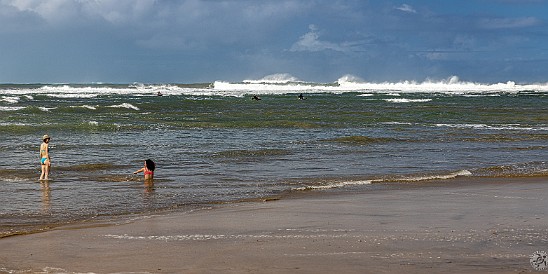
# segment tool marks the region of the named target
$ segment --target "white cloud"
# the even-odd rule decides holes
[[[95,22],[99,19],[114,25],[131,25],[132,27],[150,24],[154,26],[158,25],[175,27],[190,23],[205,25],[204,22],[225,20],[219,24],[220,28],[227,25],[259,23],[266,26],[270,23],[290,17],[297,13],[307,10],[311,7],[311,3],[301,3],[289,0],[270,2],[272,1],[249,1],[245,0],[221,1],[188,0],[174,1],[142,0],[0,0],[0,7],[12,8],[20,12],[30,12],[50,23],[70,25],[76,22]]]
[[[43,1],[39,0],[3,0],[1,4],[14,8],[20,12],[25,12],[32,13],[50,23],[69,22],[78,18],[81,2],[66,0],[47,0]]]
[[[139,0],[129,1],[125,0],[117,1],[89,1],[81,2],[83,14],[84,13],[90,17],[101,18],[113,24],[122,24],[132,22],[136,22],[145,19],[155,11],[155,0]]]
[[[319,40],[318,28],[314,25],[309,25],[309,32],[300,37],[298,41],[292,45],[290,51],[308,51],[315,52],[327,50],[331,50],[343,52],[349,50],[343,44],[339,44],[326,41]]]
[[[401,6],[397,7],[394,8],[396,9],[404,12],[411,13],[417,13],[417,11],[411,6],[407,4],[402,4]]]
[[[30,29],[34,29],[38,26],[44,24],[43,19],[39,18],[32,12],[25,11],[21,11],[15,7],[6,4],[0,0],[0,33],[5,33],[3,32],[12,33],[23,32]]]
[[[445,53],[447,52],[443,52],[431,51],[433,52],[428,52],[424,54],[424,57],[429,60],[435,61],[446,60],[450,60],[450,54]]]
[[[158,49],[186,49],[209,45],[213,46],[226,45],[253,45],[271,38],[268,34],[311,9],[315,2],[286,0],[272,1],[229,0],[217,1],[191,0],[169,1],[147,0],[0,0],[0,32],[6,32],[14,29],[43,30],[61,30],[66,33],[77,31],[83,28],[99,33],[115,34],[131,43],[142,47]]]
[[[286,17],[291,16],[304,10],[311,9],[312,5],[304,2],[304,0],[302,4],[298,1],[274,1],[271,3],[266,2],[264,3],[259,3],[252,5],[248,5],[240,6],[243,14],[246,19],[254,21],[262,21],[268,18],[271,19],[282,17]]]
[[[524,17],[522,18],[499,18],[483,19],[479,21],[479,27],[486,29],[503,29],[522,28],[536,26],[541,24],[542,22],[541,20],[534,17]]]
[[[458,35],[454,38],[453,43],[453,47],[457,50],[472,50],[476,48],[477,48],[477,39],[471,36],[467,35]]]

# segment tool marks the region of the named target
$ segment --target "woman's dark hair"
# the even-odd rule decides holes
[[[155,169],[155,163],[150,159],[148,159],[145,161],[147,168],[148,169],[152,171],[156,170]]]

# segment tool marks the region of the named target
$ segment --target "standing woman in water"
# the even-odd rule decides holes
[[[40,153],[41,173],[40,180],[49,180],[49,176],[50,168],[51,164],[49,154],[49,147],[48,145],[51,138],[50,138],[47,134],[43,136],[43,142],[40,147]]]

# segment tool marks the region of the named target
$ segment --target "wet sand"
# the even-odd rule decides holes
[[[315,192],[275,201],[222,205],[190,212],[176,212],[115,223],[75,225],[62,227],[46,232],[0,239],[0,272],[31,273],[121,273],[289,273],[512,273],[535,272],[528,259],[536,251],[548,251],[548,223],[545,218],[548,207],[548,178],[476,179],[463,178],[449,183],[424,182],[420,185],[404,184],[397,189],[379,190],[357,193],[322,194]]]

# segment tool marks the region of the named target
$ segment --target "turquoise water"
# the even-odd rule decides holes
[[[0,85],[0,195],[0,236],[36,230],[45,226],[119,215],[134,214],[213,203],[255,199],[303,191],[348,191],[382,187],[385,182],[427,181],[433,179],[450,179],[460,176],[516,177],[548,175],[548,90],[513,87],[497,90],[490,86],[457,87],[446,85],[446,89],[413,86],[405,89],[357,87],[345,88],[337,85],[290,83],[277,84],[229,83],[184,85]],[[40,183],[39,149],[41,135],[51,135],[52,181]],[[132,175],[148,157],[157,163],[154,185],[144,185],[142,175]],[[259,95],[262,101],[251,100],[251,95]],[[296,99],[303,92],[306,100]]]

